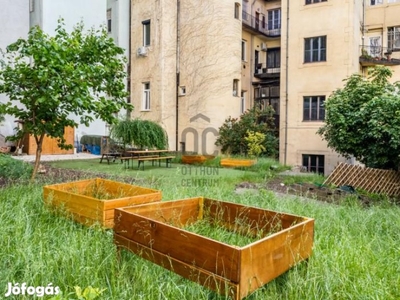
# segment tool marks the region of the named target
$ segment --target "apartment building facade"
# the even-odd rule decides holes
[[[275,110],[280,142],[280,160],[283,164],[304,166],[310,171],[330,174],[337,162],[347,160],[331,150],[316,132],[323,125],[325,113],[323,104],[334,90],[343,86],[343,79],[354,73],[367,74],[368,67],[378,64],[388,65],[395,71],[393,80],[400,80],[400,68],[397,60],[400,56],[400,19],[396,18],[400,12],[400,0],[374,0],[352,1],[309,0],[293,1],[265,0],[225,0],[214,3],[210,1],[149,1],[137,0],[132,2],[131,44],[133,53],[131,61],[132,69],[131,75],[132,103],[136,106],[132,116],[150,119],[159,122],[167,131],[171,149],[193,151],[210,154],[217,153],[218,149],[214,144],[218,129],[228,116],[237,117],[250,107],[272,105]]]

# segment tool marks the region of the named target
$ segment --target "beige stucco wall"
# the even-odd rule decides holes
[[[288,53],[288,63],[283,59],[281,77],[281,104],[280,161],[289,165],[302,165],[302,154],[325,155],[325,173],[329,173],[341,158],[326,147],[326,143],[316,133],[319,127],[323,125],[323,121],[303,121],[303,96],[324,96],[328,98],[331,92],[343,85],[342,80],[352,74],[359,71],[358,57],[357,53],[360,41],[360,19],[359,8],[354,6],[351,2],[343,0],[336,2],[331,1],[309,5],[305,5],[301,2],[290,2],[289,29],[288,52],[286,52],[287,9],[285,1],[282,3],[283,7],[282,46],[282,59]],[[304,63],[304,38],[327,36],[327,58],[325,62]]]
[[[132,101],[136,107],[133,116],[151,119],[162,124],[168,133],[170,149],[175,149],[176,143],[176,78],[179,71],[180,85],[185,87],[187,93],[178,98],[179,111],[178,116],[178,142],[186,142],[186,150],[211,153],[215,150],[215,132],[228,116],[238,117],[240,112],[241,66],[240,62],[241,46],[241,20],[234,19],[234,9],[235,1],[231,0],[215,1],[181,1],[178,23],[176,1],[134,1],[132,11],[132,50],[137,49],[142,43],[142,20],[151,19],[151,45],[148,50],[147,57],[132,56]],[[151,82],[151,111],[146,112],[141,111],[142,93],[142,82]],[[193,134],[182,135],[182,131],[192,127],[198,136],[197,149],[193,140]],[[233,79],[239,79],[238,95],[233,95]],[[201,113],[207,120],[201,118],[191,122],[190,119]],[[206,134],[202,133],[208,127],[213,132]]]

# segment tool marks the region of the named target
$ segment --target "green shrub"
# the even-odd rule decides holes
[[[32,173],[33,168],[31,164],[15,159],[8,155],[2,154],[0,154],[0,177],[6,178],[11,180],[16,179],[22,178],[24,179],[29,178]]]
[[[248,136],[247,132],[249,131],[261,133],[265,135],[265,139],[263,140],[262,145],[265,150],[261,152],[261,156],[267,156],[272,157],[277,155],[278,151],[278,140],[275,135],[274,114],[273,107],[268,106],[263,110],[259,109],[255,107],[248,110],[238,118],[229,117],[219,129],[219,135],[215,144],[221,147],[221,152],[231,155],[247,155],[249,150],[248,143],[245,138]]]

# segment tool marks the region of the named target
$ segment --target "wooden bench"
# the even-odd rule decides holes
[[[125,168],[129,168],[129,161],[132,161],[132,165],[133,167],[133,162],[134,160],[138,160],[140,158],[157,158],[160,156],[156,155],[148,155],[146,156],[128,156],[120,157],[121,161],[121,163],[125,162]]]
[[[115,162],[117,157],[121,157],[122,154],[120,153],[114,152],[116,153],[113,152],[109,153],[103,153],[101,159],[100,158],[100,163],[102,163],[103,159],[106,159],[109,165],[111,158],[113,162]]]
[[[165,160],[166,164],[166,168],[171,167],[171,160],[176,157],[174,156],[159,156],[155,157],[141,157],[137,159],[138,161],[138,169],[140,169],[140,165],[142,165],[142,170],[144,170],[144,162],[147,161],[152,161],[153,166],[154,166],[154,162],[157,161],[159,162],[159,166],[161,166],[161,161],[164,160]]]

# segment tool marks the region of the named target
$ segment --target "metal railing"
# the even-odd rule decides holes
[[[281,34],[281,27],[272,29],[268,29],[268,25],[266,22],[262,22],[260,19],[255,17],[243,10],[242,13],[242,23],[246,25],[256,31],[265,35],[265,36],[272,37],[279,37]]]
[[[254,74],[256,77],[262,75],[271,75],[271,76],[275,75],[279,75],[281,71],[281,68],[279,67],[267,67],[266,63],[259,63],[261,64],[257,64],[255,68],[255,74]]]

